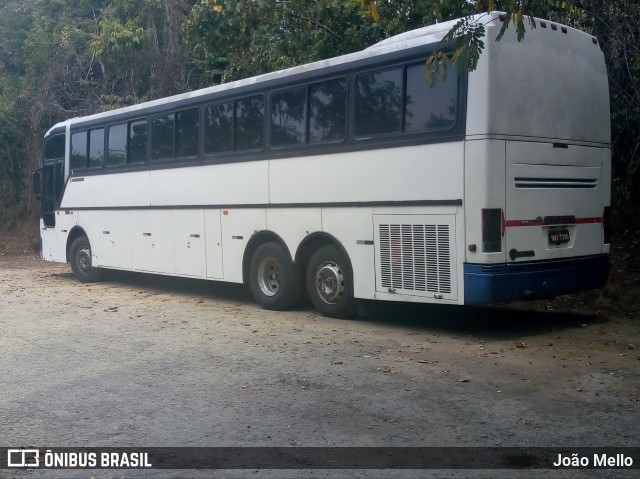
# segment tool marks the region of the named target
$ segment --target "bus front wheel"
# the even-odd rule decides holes
[[[316,309],[326,316],[344,319],[354,317],[357,311],[357,306],[353,291],[353,276],[347,255],[339,247],[332,245],[326,245],[317,250],[312,256],[308,264],[306,281],[308,295]]]
[[[255,250],[251,259],[249,273],[249,282],[251,291],[256,301],[263,307],[270,310],[285,310],[290,308],[299,300],[302,281],[296,267],[290,259],[288,254],[278,243],[269,242],[261,245]]]
[[[75,239],[71,245],[69,259],[74,276],[82,282],[95,282],[100,280],[102,275],[102,269],[92,266],[92,255],[90,243],[86,236],[82,236]]]

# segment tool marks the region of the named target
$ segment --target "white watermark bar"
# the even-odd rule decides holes
[[[178,448],[149,447],[131,448],[63,448],[49,447],[13,448],[0,448],[0,469],[24,468],[61,469],[314,469],[322,470],[331,469],[511,469],[640,469],[640,448],[636,447],[385,447],[226,447]]]

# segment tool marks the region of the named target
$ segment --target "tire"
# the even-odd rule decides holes
[[[96,282],[100,280],[102,276],[102,269],[92,266],[92,253],[90,244],[88,239],[86,236],[82,236],[75,239],[72,244],[70,250],[70,255],[69,259],[72,270],[75,277],[82,282],[86,283],[91,282]]]
[[[281,311],[289,309],[298,302],[302,291],[303,278],[283,247],[273,241],[261,245],[256,249],[251,259],[249,271],[249,282],[251,291],[256,301],[265,309]]]
[[[312,256],[308,264],[306,279],[307,290],[309,297],[315,308],[325,316],[342,319],[353,318],[357,313],[357,304],[353,294],[353,275],[349,259],[345,252],[340,248],[334,245],[326,245],[317,250]]]

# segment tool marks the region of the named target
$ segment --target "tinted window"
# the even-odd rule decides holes
[[[430,87],[426,80],[424,63],[407,67],[406,105],[405,118],[405,131],[410,132],[434,130],[446,130],[454,127],[457,113],[458,73],[454,65],[449,67],[445,79],[439,77],[434,86]]]
[[[49,138],[45,141],[44,150],[44,159],[59,159],[64,158],[65,154],[65,140],[66,136],[63,134],[58,134]]]
[[[356,108],[355,121],[355,132],[357,136],[374,135],[401,131],[402,123],[402,84],[403,76],[401,68],[390,70],[359,75],[356,79],[355,86],[355,104]]]
[[[289,91],[274,93],[271,98],[271,144],[275,146],[282,146],[300,144],[305,143],[306,118],[306,88],[299,88]]]
[[[125,123],[118,125],[110,126],[108,136],[108,165],[119,165],[127,163],[127,156],[126,152],[127,140],[127,124]]]
[[[346,79],[337,79],[309,86],[309,91],[310,107],[309,138],[309,143],[316,143],[342,140],[345,136],[346,128],[347,84]]]
[[[85,130],[85,132],[76,133],[72,134],[71,141],[71,148],[70,169],[83,168],[87,166],[87,148],[88,144],[87,140],[88,134]]]
[[[148,128],[146,120],[137,120],[129,123],[129,155],[128,159],[129,163],[137,163],[146,161],[148,140]]]
[[[89,167],[99,167],[103,166],[104,162],[104,139],[104,128],[99,128],[101,129],[90,130],[89,153]]]
[[[261,94],[235,101],[235,150],[256,149],[262,148],[263,144],[264,116],[264,100]]]
[[[199,133],[200,129],[199,120],[199,109],[196,108],[176,113],[176,151],[177,157],[182,157],[197,156],[199,149]]]
[[[152,138],[151,159],[154,160],[173,158],[174,154],[174,113],[158,116],[157,116],[152,119]]]
[[[229,102],[206,106],[205,115],[205,153],[215,153],[231,151],[233,147],[233,138],[232,134],[233,122],[233,104]]]

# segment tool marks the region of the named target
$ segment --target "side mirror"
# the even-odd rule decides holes
[[[35,197],[39,200],[41,199],[42,189],[42,180],[41,169],[38,169],[33,172],[32,177],[32,186]]]

